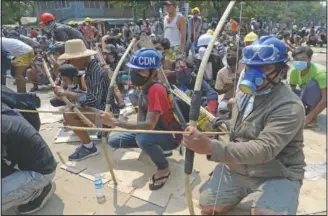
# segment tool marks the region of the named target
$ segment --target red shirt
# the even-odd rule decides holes
[[[155,83],[157,84],[152,85],[148,91],[148,112],[159,112],[162,118],[166,125],[173,121],[176,121],[174,117],[173,110],[173,102],[169,100],[168,96],[167,91],[163,85]]]

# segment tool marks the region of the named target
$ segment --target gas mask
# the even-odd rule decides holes
[[[249,66],[248,70],[245,73],[239,86],[240,90],[246,94],[251,95],[256,95],[256,89],[263,85],[263,84],[266,78],[267,80],[267,75],[261,72],[260,68],[257,66]],[[271,89],[268,89],[263,92],[260,93],[262,94],[269,94],[271,91]]]

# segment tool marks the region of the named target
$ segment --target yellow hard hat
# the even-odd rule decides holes
[[[70,21],[69,20],[68,25],[75,25],[77,23],[74,21]]]
[[[120,31],[118,34],[119,37],[123,35],[122,34]]]
[[[84,22],[92,22],[93,20],[89,17],[88,17],[84,19]]]
[[[192,13],[196,12],[200,13],[200,9],[197,7],[196,7],[192,9]]]
[[[213,35],[214,33],[215,32],[211,29],[208,29],[207,32],[207,34]]]
[[[297,29],[297,25],[293,25],[292,27],[293,29]]]
[[[251,32],[247,34],[244,39],[244,42],[252,42],[258,39],[258,35],[253,32]]]

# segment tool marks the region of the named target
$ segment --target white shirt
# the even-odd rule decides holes
[[[170,42],[170,47],[179,46],[181,45],[181,40],[180,36],[181,34],[177,26],[177,23],[179,16],[183,16],[179,13],[176,13],[175,17],[174,17],[169,24],[168,21],[167,21],[169,17],[168,15],[165,16],[164,21],[164,38],[167,38]]]
[[[2,37],[2,48],[8,52],[12,55],[16,57],[17,56],[23,55],[29,53],[33,51],[33,48],[25,43],[19,40],[10,38]]]

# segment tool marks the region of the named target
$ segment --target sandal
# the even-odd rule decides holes
[[[151,179],[151,183],[149,185],[149,189],[153,191],[156,190],[158,190],[164,186],[171,173],[170,171],[166,176],[158,177],[160,178],[155,179],[155,175],[154,173]],[[160,184],[156,183],[160,181],[163,180],[166,179],[166,181],[162,182]]]

